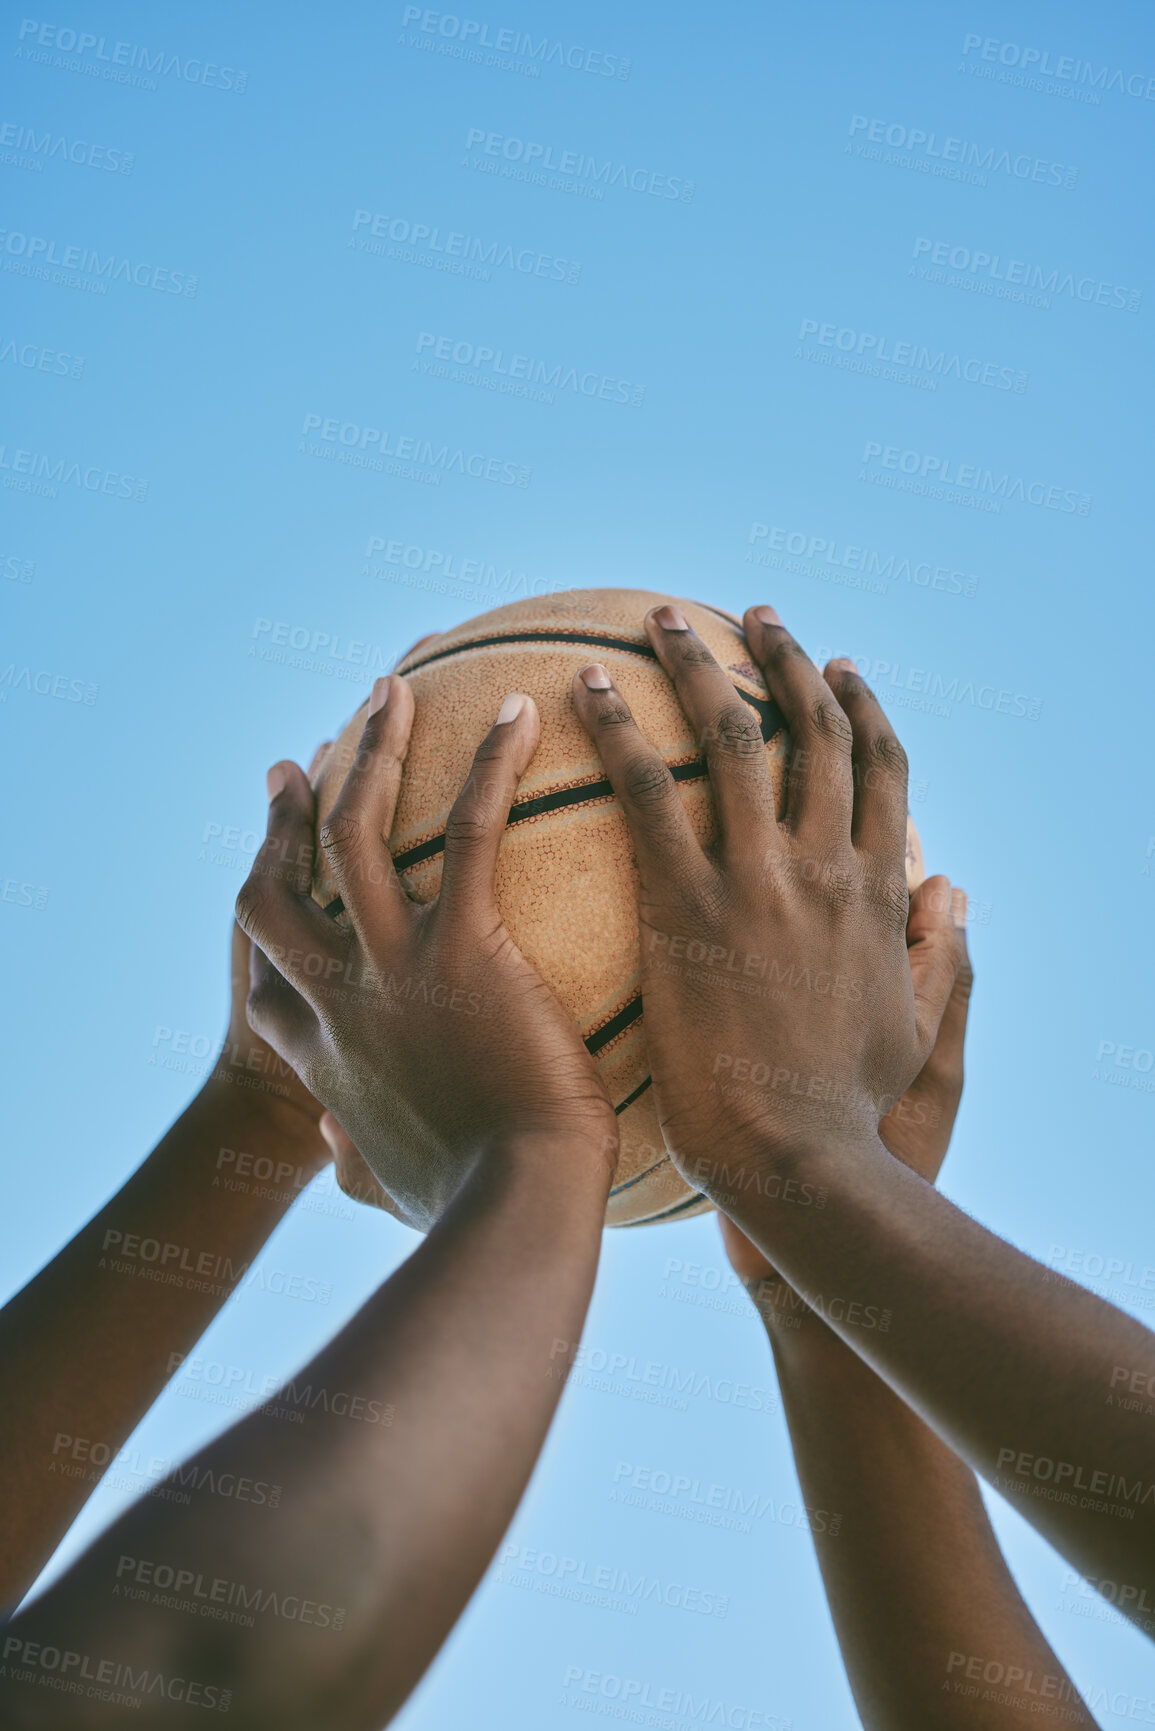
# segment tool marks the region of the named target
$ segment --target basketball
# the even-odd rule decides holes
[[[446,816],[469,774],[473,756],[509,690],[532,695],[542,718],[540,743],[516,794],[498,861],[496,895],[511,937],[574,1017],[617,1112],[621,1153],[607,1208],[607,1225],[627,1226],[688,1218],[713,1206],[683,1181],[665,1148],[654,1104],[645,1043],[634,866],[626,823],[595,749],[572,711],[571,677],[592,659],[602,662],[674,776],[695,832],[704,845],[713,838],[714,817],[704,758],[641,624],[649,609],[674,599],[760,721],[779,811],[783,804],[788,737],[784,721],[749,653],[738,620],[712,607],[642,590],[588,589],[518,601],[454,627],[410,652],[396,668],[414,688],[415,718],[389,848],[408,896],[424,904],[439,892]],[[367,710],[363,704],[313,771],[321,825],[355,757]],[[317,902],[341,920],[340,898],[321,857],[312,891]],[[907,876],[911,889],[924,877],[917,835],[908,821]]]

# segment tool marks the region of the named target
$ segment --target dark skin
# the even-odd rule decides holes
[[[378,682],[358,757],[320,838],[307,777],[292,763],[271,771],[268,836],[237,910],[264,953],[249,1000],[249,1016],[331,1112],[323,1127],[354,1187],[360,1161],[342,1123],[356,1123],[394,1206],[429,1229],[419,1248],[292,1383],[186,1463],[196,1490],[190,1507],[149,1498],[135,1504],[8,1628],[5,1656],[34,1680],[4,1682],[6,1723],[22,1727],[121,1726],[124,1703],[38,1687],[37,1655],[52,1650],[111,1665],[180,1680],[178,1697],[138,1690],[140,1724],[186,1724],[191,1684],[201,1706],[225,1706],[237,1731],[379,1730],[416,1685],[475,1589],[516,1509],[563,1389],[568,1358],[557,1342],[579,1340],[596,1272],[606,1201],[617,1154],[616,1118],[575,1026],[504,933],[494,896],[494,868],[510,802],[538,741],[538,713],[527,698],[490,730],[449,819],[442,891],[435,904],[409,904],[394,874],[386,843],[413,710],[408,685],[398,677]],[[339,875],[352,929],[342,932],[308,896],[317,845]],[[404,1020],[388,1013],[389,977],[419,978],[445,990],[416,995]],[[278,1508],[210,1487],[241,1482],[281,1486]],[[472,993],[493,1012],[468,1014]]]
[[[236,927],[232,936],[229,1029],[211,1077],[133,1176],[51,1262],[0,1311],[0,1351],[12,1393],[0,1407],[0,1467],[9,1494],[0,1548],[0,1601],[12,1607],[23,1596],[83,1507],[109,1458],[119,1450],[169,1381],[175,1356],[189,1353],[301,1190],[331,1158],[318,1124],[322,1110],[287,1064],[247,1024],[250,940]],[[208,1251],[214,1278],[166,1285],[146,1278],[151,1265],[130,1256],[121,1272],[117,1250],[134,1239],[188,1247],[188,1260]],[[272,1160],[279,1177],[273,1185],[244,1184],[230,1192],[221,1182],[233,1169],[222,1147]],[[80,1464],[76,1478],[60,1469]]]
[[[404,1217],[431,1228],[423,1247],[306,1372],[329,1385],[395,1390],[398,1421],[365,1441],[318,1419],[291,1452],[256,1413],[197,1458],[198,1466],[268,1472],[299,1498],[298,1513],[271,1532],[238,1507],[190,1520],[137,1504],[15,1627],[21,1643],[116,1644],[125,1660],[226,1676],[238,1724],[313,1725],[320,1710],[368,1731],[397,1708],[437,1650],[492,1554],[535,1461],[560,1389],[554,1347],[581,1334],[616,1148],[611,1109],[572,1025],[510,943],[493,896],[493,869],[509,802],[536,743],[536,715],[524,702],[494,727],[448,827],[442,897],[415,910],[395,883],[385,843],[408,732],[403,680],[372,705],[360,756],[321,841],[352,922],[343,932],[311,902],[313,804],[303,773],[287,763],[274,771],[269,839],[239,911],[260,946],[249,1016],[346,1130],[355,1132],[383,1189]],[[1059,1442],[1072,1391],[1060,1387],[1031,1263],[953,1210],[879,1141],[877,1124],[924,1066],[959,967],[948,915],[925,905],[922,931],[906,944],[904,767],[873,700],[845,667],[820,680],[793,643],[754,613],[746,633],[795,736],[788,814],[779,826],[762,748],[723,673],[675,620],[648,618],[650,637],[707,749],[721,835],[708,856],[696,846],[669,773],[638,735],[619,693],[589,668],[574,696],[618,790],[639,858],[648,1037],[665,1131],[679,1169],[714,1197],[812,1305],[844,1286],[893,1311],[895,1330],[864,1342],[828,1307],[831,1325],[943,1438],[983,1470],[992,1434],[1017,1427],[1022,1445]],[[126,1620],[109,1582],[160,1553],[193,1577],[243,1581],[260,1556],[281,1591],[345,1606],[352,1642],[267,1621],[242,1642],[155,1600]],[[674,936],[774,965],[777,995],[738,999],[662,960]],[[1140,1351],[1112,1307],[1063,1315],[1079,1395],[1120,1349]],[[722,1089],[738,1058],[768,1049],[802,1088]],[[387,1038],[381,1029],[394,975],[427,987],[422,1010]],[[496,1032],[445,1030],[474,993],[495,998]],[[61,1723],[66,1700],[28,1692],[20,1724]],[[818,1230],[796,1201],[813,1184],[830,1196]],[[68,1701],[75,1723],[119,1723],[101,1705]],[[167,1701],[147,1702],[153,1718],[172,1716]]]
[[[597,1073],[567,1013],[512,942],[492,889],[506,812],[538,742],[541,722],[529,698],[481,744],[466,788],[447,818],[443,885],[435,902],[410,902],[393,868],[387,845],[413,718],[413,692],[406,679],[392,674],[375,689],[358,755],[318,837],[349,920],[345,926],[328,917],[311,896],[315,796],[298,766],[281,763],[270,772],[270,834],[238,901],[238,917],[258,948],[248,1009],[250,1022],[283,1054],[344,1128],[405,1220],[424,1230],[438,1218],[462,1182],[462,1150],[479,1151],[479,1134],[498,1144],[558,1129],[580,1129],[595,1145],[617,1147],[616,1124]],[[452,1027],[453,1062],[435,1067],[427,1057]]]
[[[1038,1724],[1041,1703],[1063,1707],[1063,1724],[1090,1727],[1095,1724],[1024,1603],[1002,1557],[973,1473],[786,1282],[759,1248],[725,1215],[718,1216],[727,1255],[760,1313],[773,1351],[804,1498],[808,1506],[841,1512],[839,1531],[817,1522],[813,1539],[856,1706],[867,1731],[922,1731],[927,1725],[986,1731]],[[956,927],[959,967],[932,1051],[916,1079],[881,1122],[878,1134],[888,1150],[927,1183],[934,1184],[947,1151],[962,1091],[964,1039],[973,977],[962,922]],[[932,879],[912,894],[908,937],[917,936],[924,900],[944,892]],[[999,1689],[981,1682],[982,1667],[992,1661],[1004,1667]],[[859,1310],[855,1327],[878,1327],[878,1312]],[[823,1309],[847,1308],[842,1292],[823,1294]],[[956,919],[965,923],[965,897],[956,889],[952,898]]]
[[[821,675],[769,607],[745,614],[746,641],[792,731],[787,804],[780,820],[759,729],[725,674],[675,609],[657,609],[645,619],[650,641],[704,747],[719,826],[709,850],[698,845],[670,771],[634,724],[626,699],[597,665],[574,678],[574,701],[624,809],[637,859],[646,1034],[663,1133],[679,1171],[724,1210],[803,1297],[842,1292],[892,1313],[890,1331],[861,1329],[828,1312],[830,1326],[962,1460],[1000,1491],[1081,1573],[1128,1585],[1127,1614],[1155,1598],[1155,1485],[1148,1439],[1132,1414],[1104,1406],[1115,1366],[1155,1376],[1155,1335],[1089,1291],[1052,1281],[1047,1270],[961,1212],[888,1150],[878,1122],[917,1077],[930,1054],[958,964],[948,913],[929,910],[921,936],[908,947],[905,872],[907,760],[881,708],[850,662],[831,662]],[[676,960],[692,944],[728,960],[711,972]],[[805,1202],[822,1189],[829,1200],[821,1211]]]
[[[231,939],[228,1031],[208,1081],[134,1174],[86,1226],[0,1312],[0,1358],[11,1371],[12,1394],[0,1409],[0,1465],[9,1494],[0,1539],[0,1607],[15,1607],[45,1565],[115,1456],[236,1286],[237,1271],[247,1268],[308,1182],[335,1156],[338,1182],[350,1197],[393,1210],[373,1175],[321,1126],[323,1109],[287,1062],[248,1024],[252,943],[236,924]],[[214,1273],[211,1280],[164,1284],[111,1268],[118,1247],[133,1241],[179,1245],[188,1262],[207,1250]],[[271,1183],[241,1180],[226,1189],[236,1170],[224,1148],[252,1156],[246,1170],[273,1168]],[[323,743],[309,766],[312,774],[329,745]]]

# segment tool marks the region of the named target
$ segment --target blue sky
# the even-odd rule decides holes
[[[5,1288],[15,1290],[128,1174],[197,1085],[192,1069],[221,1032],[229,910],[264,818],[264,768],[331,735],[408,642],[514,592],[606,584],[664,589],[732,608],[771,599],[812,653],[853,653],[887,702],[912,758],[912,807],[928,862],[969,889],[977,976],[967,1091],[944,1188],[999,1232],[1150,1321],[1155,1300],[1151,1149],[1155,1096],[1149,941],[1155,870],[1148,694],[1151,301],[1155,272],[1146,202],[1155,125],[1155,39],[1144,9],[973,5],[794,8],[513,4],[457,15],[390,6],[116,6],[84,6],[4,24],[2,373],[5,806],[0,925],[9,959],[11,1149],[2,1232]],[[856,1724],[806,1532],[765,1342],[725,1274],[714,1220],[608,1237],[587,1336],[591,1353],[624,1357],[619,1392],[571,1387],[509,1542],[725,1597],[725,1616],[644,1602],[618,1612],[488,1580],[399,1724],[572,1727],[607,1674],[826,1730]],[[204,1339],[204,1364],[278,1376],[305,1361],[413,1245],[407,1229],[348,1205],[324,1178],[271,1241],[261,1267],[308,1275],[327,1303],[245,1291]],[[1066,1586],[1063,1564],[1001,1507],[995,1522],[1034,1612],[1109,1726],[1155,1690],[1149,1644]],[[190,1376],[159,1402],[130,1445],[144,1456],[184,1454],[228,1419]],[[645,1478],[687,1478],[760,1511],[745,1532],[646,1507]],[[705,1394],[668,1407],[635,1397],[650,1362],[766,1390],[761,1411]],[[400,472],[425,440],[494,473]],[[131,1485],[96,1495],[56,1567],[132,1494]]]

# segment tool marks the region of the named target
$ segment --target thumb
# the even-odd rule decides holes
[[[914,1000],[915,1018],[921,1058],[924,1062],[934,1045],[943,1016],[949,1003],[962,957],[956,926],[957,898],[953,898],[949,878],[940,874],[924,880],[911,894],[907,929],[907,949]]]
[[[329,739],[320,743],[316,749],[306,771],[307,778],[312,786],[316,787],[324,761],[334,742]]]

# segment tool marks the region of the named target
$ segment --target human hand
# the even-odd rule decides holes
[[[878,1135],[890,1152],[929,1182],[935,1182],[950,1142],[963,1086],[965,1036],[973,977],[966,937],[966,892],[954,887],[948,894],[958,960],[953,987],[930,1054],[915,1080],[880,1122]],[[731,1266],[768,1323],[788,1317],[792,1325],[801,1302],[762,1250],[725,1214],[718,1215],[723,1244]],[[942,912],[939,880],[928,880],[913,890],[907,926],[908,945],[921,941],[929,918]],[[934,898],[940,899],[938,908],[931,905]]]
[[[913,1083],[882,1118],[877,1132],[890,1153],[931,1183],[935,1182],[948,1150],[963,1089],[965,1037],[974,976],[966,936],[967,897],[963,889],[949,889],[949,907],[957,965],[953,982],[931,1052]],[[907,931],[908,944],[922,941],[931,921],[938,925],[945,891],[938,887],[939,880],[926,880],[912,895]]]
[[[305,1087],[293,1069],[248,1025],[247,1002],[251,986],[251,941],[235,920],[230,935],[230,989],[228,1026],[223,1046],[207,1086],[227,1103],[229,1114],[239,1110],[249,1116],[266,1117],[277,1126],[278,1139],[305,1143],[319,1172],[329,1158],[318,1124],[324,1109]],[[308,768],[310,776],[317,769],[332,742],[326,740],[319,745]],[[303,1165],[308,1161],[303,1151],[297,1154]]]
[[[304,1147],[310,1151],[318,1172],[329,1160],[319,1125],[323,1107],[310,1093],[292,1067],[248,1024],[246,1006],[251,987],[251,941],[235,921],[230,936],[230,992],[228,1030],[207,1086],[225,1102],[230,1113],[239,1112],[251,1121],[254,1117],[267,1118],[280,1139],[304,1146],[298,1157],[304,1160]]]
[[[812,1152],[844,1151],[877,1134],[880,1117],[911,1083],[928,1055],[957,966],[949,914],[928,906],[923,928],[906,947],[906,758],[879,705],[850,662],[831,662],[821,676],[769,607],[751,609],[743,619],[747,643],[791,729],[792,744],[785,809],[780,821],[760,728],[722,670],[676,609],[664,606],[646,616],[646,631],[706,752],[716,817],[715,836],[705,849],[697,842],[669,769],[636,728],[624,699],[601,667],[584,668],[573,684],[576,711],[598,748],[629,825],[638,867],[646,1035],[663,1132],[675,1163],[687,1180],[725,1207],[736,1188]]]
[[[323,1111],[320,1121],[320,1129],[333,1160],[335,1179],[339,1189],[351,1199],[392,1214],[401,1218],[398,1208],[370,1169],[354,1143],[331,1112]]]
[[[316,842],[314,792],[298,765],[283,762],[271,769],[268,837],[238,898],[238,918],[259,950],[248,1017],[339,1121],[406,1221],[426,1228],[438,1218],[476,1160],[513,1158],[543,1134],[572,1146],[575,1160],[597,1165],[609,1183],[617,1153],[616,1121],[604,1087],[571,1019],[508,936],[494,894],[496,863],[511,799],[537,745],[540,723],[533,700],[511,696],[476,755],[472,771],[448,818],[441,894],[428,905],[411,903],[395,874],[387,845],[413,718],[413,694],[403,676],[391,675],[376,683],[359,752],[319,838],[349,920],[347,928],[327,916],[310,895]]]

